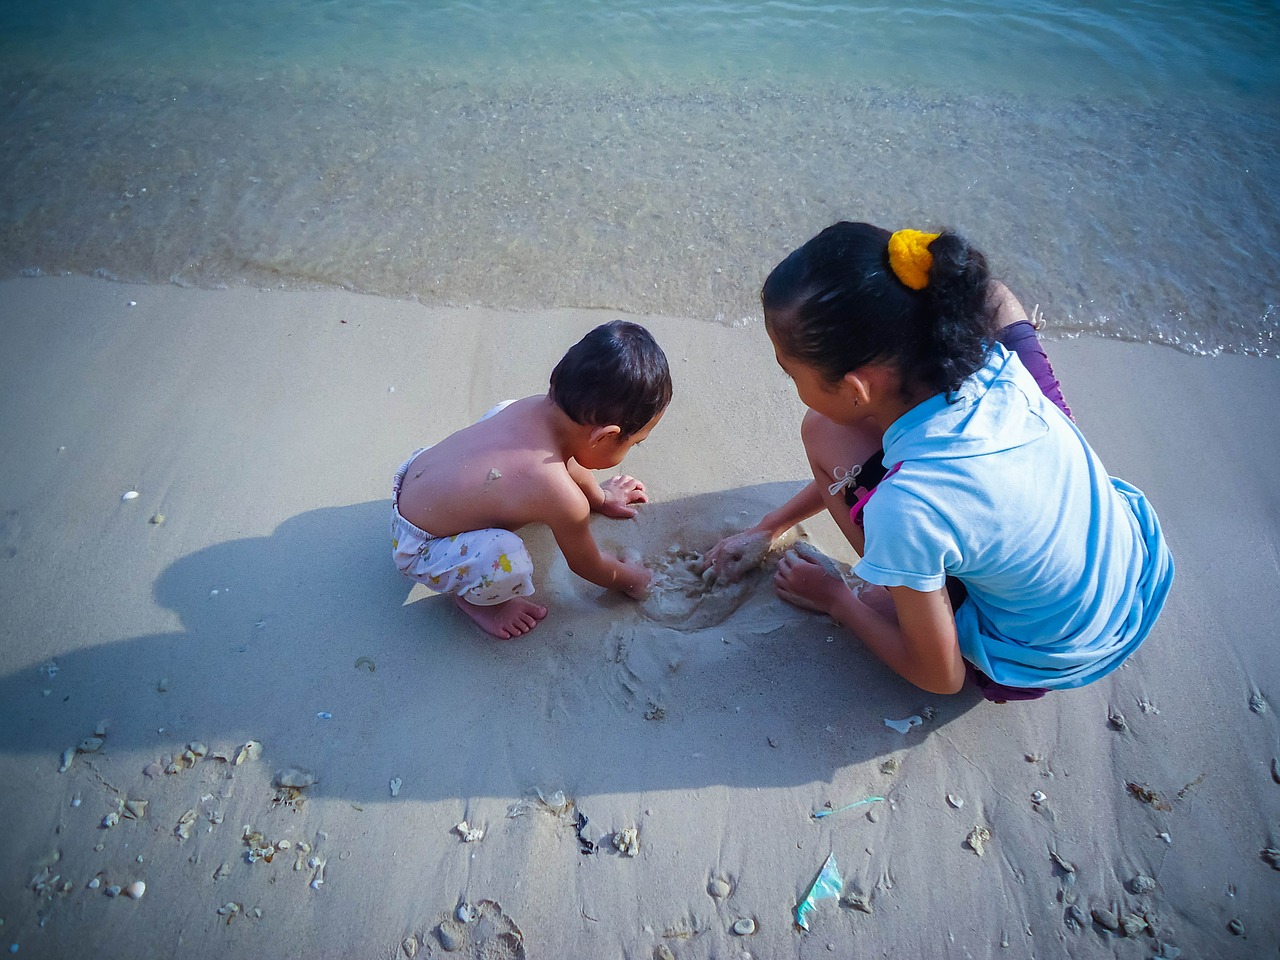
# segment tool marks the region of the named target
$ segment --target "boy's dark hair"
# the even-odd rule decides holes
[[[988,304],[989,273],[985,256],[956,234],[946,230],[928,245],[932,260],[925,289],[912,290],[897,278],[888,260],[889,231],[866,223],[841,222],[828,227],[778,264],[763,284],[761,298],[769,328],[786,354],[817,369],[832,382],[872,361],[893,363],[903,380],[904,391],[916,383],[948,394],[984,364],[994,334],[992,309]]]
[[[666,356],[646,328],[634,323],[615,319],[596,328],[568,350],[553,370],[550,379],[550,396],[560,409],[576,423],[590,427],[618,425],[624,438],[636,433],[667,407],[672,397],[672,383]]]

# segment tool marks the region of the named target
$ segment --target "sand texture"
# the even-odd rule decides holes
[[[775,365],[762,328],[644,317],[672,361],[676,400],[660,426],[625,462],[654,498],[635,521],[594,520],[600,542],[638,551],[663,574],[659,595],[639,605],[574,578],[543,529],[526,531],[548,617],[525,639],[499,643],[392,567],[387,529],[391,473],[410,451],[468,423],[498,400],[540,392],[561,352],[609,314],[438,309],[335,292],[206,291],[44,277],[0,283],[0,808],[0,945],[31,957],[159,957],[773,958],[794,957],[1270,957],[1280,944],[1280,853],[1280,744],[1276,593],[1280,552],[1280,368],[1271,359],[1191,357],[1166,348],[1092,339],[1050,345],[1079,422],[1112,472],[1148,491],[1179,563],[1174,593],[1153,635],[1126,667],[1090,687],[1022,705],[926,695],[895,676],[828,621],[778,601],[763,568],[738,586],[708,586],[693,572],[696,555],[782,501],[805,480],[794,389]],[[833,853],[841,896],[817,901],[800,932],[794,908]],[[855,558],[825,517],[798,533],[841,563]],[[922,718],[902,734],[884,721]]]

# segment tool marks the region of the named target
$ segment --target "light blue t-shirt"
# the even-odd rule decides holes
[[[941,588],[950,575],[968,588],[968,598],[955,613],[961,655],[998,683],[1016,687],[1073,688],[1092,682],[1119,666],[1147,636],[1165,601],[1173,578],[1173,563],[1154,511],[1139,489],[1110,476],[1074,424],[1041,391],[1017,358],[997,343],[984,366],[961,385],[950,404],[941,393],[911,409],[891,425],[884,437],[884,464],[903,466],[879,486],[864,508],[865,553],[853,572],[872,583],[931,591]]]

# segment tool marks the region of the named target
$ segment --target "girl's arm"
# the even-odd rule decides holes
[[[826,508],[817,480],[810,482],[784,504],[767,514],[754,526],[740,533],[724,538],[707,553],[705,560],[707,565],[715,570],[717,577],[731,583],[736,581],[761,562],[774,541],[793,526],[822,512]]]

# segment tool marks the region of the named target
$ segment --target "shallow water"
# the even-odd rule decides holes
[[[410,3],[405,0],[70,3],[54,11],[0,6],[0,275],[76,272],[134,281],[298,287],[332,285],[430,303],[593,307],[740,322],[758,317],[758,286],[774,262],[832,220],[855,217],[891,226],[955,226],[976,241],[1028,305],[1039,302],[1056,337],[1084,332],[1172,344],[1191,352],[1278,353],[1280,225],[1280,13],[1273,4],[1141,2],[787,3]]]

